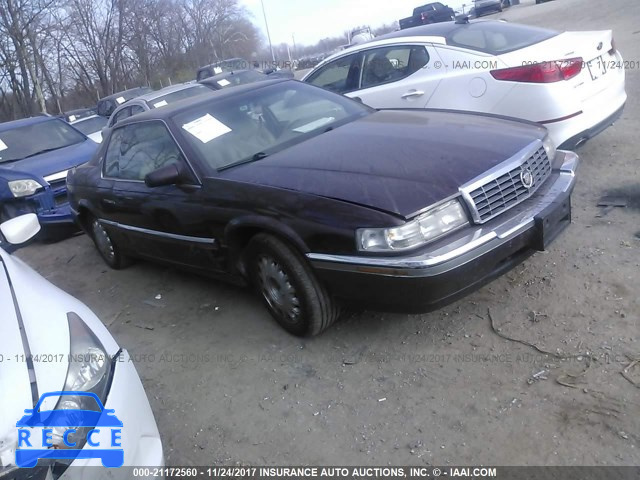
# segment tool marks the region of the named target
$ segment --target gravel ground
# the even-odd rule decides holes
[[[125,271],[109,271],[86,236],[77,236],[59,243],[26,247],[18,254],[43,275],[90,306],[134,357],[156,416],[169,465],[246,464],[356,464],[615,465],[640,465],[640,365],[621,375],[621,371],[639,355],[640,143],[640,71],[627,69],[628,105],[620,122],[580,149],[582,164],[574,197],[574,224],[544,253],[539,253],[508,274],[466,298],[439,311],[422,315],[399,315],[350,311],[342,321],[318,338],[302,340],[291,337],[275,325],[250,292],[141,261]],[[640,4],[635,0],[559,0],[535,6],[531,0],[500,15],[506,19],[565,30],[614,29],[617,45],[627,60],[640,61]],[[628,203],[603,214],[596,204],[603,195],[617,195]],[[534,344],[549,355],[504,336]]]

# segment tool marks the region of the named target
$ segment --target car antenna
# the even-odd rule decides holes
[[[459,15],[461,16],[457,16],[455,20],[455,24],[469,24],[469,16],[465,15]]]

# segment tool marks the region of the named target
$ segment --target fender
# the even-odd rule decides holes
[[[248,239],[243,235],[243,231],[259,230],[273,234],[290,243],[302,254],[308,253],[310,250],[306,244],[295,231],[285,224],[273,218],[254,215],[249,215],[237,218],[229,222],[225,228],[224,235],[229,254],[229,265],[233,266],[238,269],[244,275],[244,268],[240,260],[242,252],[247,243]]]
[[[287,225],[273,218],[256,215],[247,215],[231,220],[225,228],[224,234],[227,245],[232,249],[237,241],[241,236],[242,229],[258,229],[273,233],[292,243],[302,254],[306,253],[310,251],[307,245],[297,233]]]

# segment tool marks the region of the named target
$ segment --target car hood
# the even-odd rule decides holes
[[[118,350],[118,346],[102,324],[86,306],[50,283],[17,258],[9,255],[0,248],[0,305],[4,306],[0,320],[0,336],[2,343],[0,370],[0,413],[0,467],[14,463],[17,435],[16,422],[23,417],[25,409],[32,408],[37,400],[32,394],[30,376],[36,381],[38,397],[43,393],[63,390],[67,372],[70,344],[67,312],[75,312],[83,319],[101,341],[109,355],[114,355]],[[31,353],[33,372],[29,371],[25,344]],[[21,321],[24,327],[25,339],[21,334]],[[56,405],[47,404],[49,410]],[[51,397],[52,404],[57,400]]]
[[[490,116],[442,111],[408,110],[383,110],[325,133],[258,161],[222,171],[223,178],[283,188],[354,203],[408,218],[427,207],[457,193],[459,187],[512,156],[537,139],[543,139],[547,131],[542,127],[531,123],[510,121]]]
[[[98,144],[94,141],[87,138],[85,141],[18,161],[4,163],[0,163],[0,177],[6,177],[17,178],[16,175],[24,177],[25,174],[29,177],[35,176],[41,179],[48,175],[64,171],[89,161],[98,148]]]

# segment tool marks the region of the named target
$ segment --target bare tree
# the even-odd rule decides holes
[[[252,58],[260,43],[260,37],[247,12],[236,0],[0,0],[0,93],[2,118],[31,115],[37,111],[46,111],[48,101],[51,109],[57,111],[94,103],[98,98],[132,86],[165,84],[168,79],[180,81],[194,78],[197,67],[221,59],[235,57]]]

